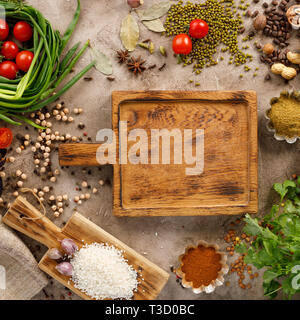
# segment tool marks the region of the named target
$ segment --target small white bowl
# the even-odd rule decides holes
[[[266,127],[269,132],[274,133],[274,138],[278,141],[286,141],[287,143],[292,144],[296,142],[300,137],[296,136],[296,137],[289,138],[291,137],[282,136],[277,134],[275,128],[273,128],[271,124],[271,120],[268,115],[268,114],[271,109],[270,107],[265,113],[265,117],[267,120]]]

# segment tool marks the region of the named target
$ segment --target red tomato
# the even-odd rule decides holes
[[[18,47],[17,46],[14,42],[10,41],[5,41],[2,46],[1,51],[1,53],[6,59],[11,60],[15,59],[19,51]]]
[[[31,39],[33,33],[32,28],[28,23],[24,21],[19,21],[21,22],[16,23],[13,30],[14,37],[18,40],[22,42],[25,42]]]
[[[1,19],[0,20],[0,41],[1,41],[5,40],[8,36],[9,32],[9,27],[5,20]]]
[[[194,19],[196,20],[191,21],[189,31],[191,37],[199,39],[204,37],[207,35],[209,28],[207,23],[203,20],[199,19]]]
[[[192,42],[190,38],[187,34],[180,34],[176,36],[175,36],[173,40],[173,51],[177,54],[188,54],[191,52],[192,48]]]
[[[19,52],[16,58],[16,63],[19,69],[25,72],[27,72],[29,69],[33,59],[34,55],[32,52],[28,51],[23,51]]]
[[[8,148],[12,142],[13,138],[13,135],[12,131],[8,128],[0,128],[0,148],[3,149]]]
[[[0,64],[0,76],[7,78],[11,80],[14,80],[18,71],[18,67],[17,66],[14,62],[10,61],[5,61]]]

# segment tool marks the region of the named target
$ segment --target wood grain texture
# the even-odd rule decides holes
[[[97,149],[102,145],[100,144],[91,144],[71,143],[66,144],[60,144],[59,149],[59,162],[61,166],[99,166],[99,163],[96,158]]]
[[[121,91],[112,93],[112,125],[115,133],[117,146],[117,162],[114,166],[113,181],[113,213],[118,216],[183,216],[256,213],[258,208],[257,183],[257,114],[256,93],[252,91],[218,91],[214,92],[166,91],[133,92]],[[150,138],[152,129],[190,129],[194,131],[193,140],[195,140],[195,129],[204,129],[204,172],[199,175],[190,176],[186,174],[186,168],[193,167],[184,163],[180,165],[172,163],[154,165],[150,164],[151,142],[149,137],[148,144],[149,164],[119,164],[119,151],[120,121],[127,121],[128,132],[135,129],[144,129]],[[60,165],[98,165],[96,158],[96,151],[100,144],[62,144],[60,148]],[[174,149],[171,142],[171,159],[174,159]],[[128,142],[127,151],[132,147],[135,142]]]
[[[133,300],[150,300],[155,299],[167,282],[169,277],[168,273],[163,270],[110,234],[78,213],[74,214],[63,229],[56,227],[49,219],[45,217],[23,197],[18,197],[9,209],[3,219],[4,223],[51,248],[60,248],[60,244],[59,240],[66,238],[70,238],[74,240],[80,249],[85,244],[89,244],[94,242],[110,244],[121,250],[124,250],[124,257],[128,262],[139,274],[139,281],[141,282],[138,286],[138,290],[134,295]],[[65,286],[84,299],[91,300],[91,298],[79,290],[75,288],[69,277],[61,275],[56,269],[57,262],[48,258],[47,252],[39,263],[40,269],[47,273]],[[37,218],[41,218],[34,220],[25,220],[24,217]]]
[[[114,214],[118,216],[184,216],[252,213],[256,213],[258,208],[257,185],[257,112],[256,93],[252,91],[219,91],[215,92],[163,91],[135,92],[121,91],[112,93],[113,113],[112,118],[114,131],[119,144],[119,121],[127,121],[129,131],[133,129],[140,128],[147,130],[149,137],[151,129],[157,129],[166,128],[170,130],[174,128],[185,129],[205,129],[205,161],[203,174],[196,176],[186,176],[185,171],[186,165],[148,165],[118,164],[114,165]]]

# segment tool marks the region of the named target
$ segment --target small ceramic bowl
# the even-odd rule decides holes
[[[219,246],[215,244],[208,244],[207,242],[200,240],[197,245],[191,245],[187,247],[186,246],[185,253],[179,256],[179,259],[180,267],[175,270],[176,274],[182,279],[182,286],[186,288],[191,288],[192,290],[195,294],[199,294],[203,292],[210,293],[212,293],[216,288],[216,287],[220,286],[224,284],[224,275],[228,273],[229,269],[228,265],[226,263],[227,259],[227,255],[224,253],[219,251]],[[218,275],[216,279],[211,282],[207,287],[203,285],[198,288],[193,287],[193,283],[191,282],[186,281],[185,277],[185,273],[182,270],[183,263],[182,260],[185,255],[188,254],[189,249],[194,248],[196,248],[201,245],[207,248],[210,247],[215,248],[217,255],[218,253],[221,257],[220,262],[222,266],[221,270],[218,273]]]
[[[300,137],[296,136],[296,137],[289,138],[291,137],[282,136],[276,133],[276,131],[272,124],[271,120],[268,115],[271,109],[270,107],[265,113],[265,117],[267,120],[266,127],[268,131],[274,134],[274,138],[278,141],[285,141],[290,144],[292,144],[296,142]]]
[[[300,22],[300,5],[293,5],[287,10],[286,14],[287,18],[293,29],[298,30],[300,28],[300,24],[297,24],[293,23],[293,19],[297,18],[299,19],[298,21]]]

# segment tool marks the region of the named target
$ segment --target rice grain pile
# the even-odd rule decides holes
[[[111,245],[95,243],[83,246],[78,252],[77,250],[70,262],[73,267],[73,271],[72,280],[75,287],[93,298],[98,300],[107,299],[131,299],[138,286],[137,273],[127,262],[124,258],[121,251]]]

